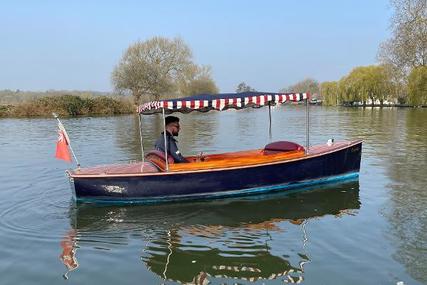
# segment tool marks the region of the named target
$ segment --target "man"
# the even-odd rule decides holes
[[[178,136],[180,128],[179,118],[174,116],[168,116],[165,118],[166,132],[166,139],[168,155],[173,157],[175,163],[189,162],[182,155],[178,149],[176,140],[173,136]],[[155,145],[155,149],[160,151],[165,152],[165,146],[164,134],[162,131],[162,135],[156,140]]]

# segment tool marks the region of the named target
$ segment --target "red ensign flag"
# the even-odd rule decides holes
[[[69,151],[68,146],[67,136],[65,135],[64,130],[59,129],[58,133],[59,135],[58,140],[56,146],[56,152],[55,156],[56,158],[64,160],[70,162],[72,161]]]

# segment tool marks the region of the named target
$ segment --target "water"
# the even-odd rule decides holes
[[[71,192],[64,172],[70,165],[54,159],[56,124],[53,119],[1,119],[0,127],[0,284],[208,284],[280,284],[301,282],[309,284],[427,284],[427,109],[363,109],[312,107],[311,112],[311,144],[324,143],[331,137],[337,139],[365,139],[359,180],[341,184],[315,187],[309,191],[202,202],[141,206],[109,206],[77,205],[72,201]],[[264,109],[189,114],[180,116],[182,128],[178,141],[183,154],[207,153],[258,148],[268,143],[268,110]],[[63,119],[82,166],[137,160],[141,157],[137,117],[132,116]],[[290,140],[305,144],[305,115],[303,106],[287,106],[273,109],[273,140]],[[149,148],[161,130],[160,117],[148,115],[143,121],[145,148]]]

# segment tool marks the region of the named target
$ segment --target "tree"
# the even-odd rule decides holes
[[[351,76],[351,72],[350,74],[341,78],[338,84],[339,94],[340,99],[341,98],[342,102],[361,102],[359,101],[365,102],[367,98],[362,98],[357,90],[358,88],[356,81],[355,76]]]
[[[348,75],[342,78],[339,83],[340,94],[345,102],[354,102],[356,101],[361,102],[365,105],[367,100],[370,99],[373,105],[375,100],[379,100],[381,104],[390,95],[391,85],[389,75],[385,66],[381,65],[377,66],[374,65],[370,66],[355,67]]]
[[[406,76],[402,74],[401,70],[400,70],[395,66],[394,66],[388,63],[382,65],[385,69],[385,73],[386,73],[389,80],[390,86],[390,90],[389,97],[395,99],[400,103],[402,104],[406,103],[407,99],[406,92],[407,91],[406,84]]]
[[[120,93],[124,93],[128,92],[133,95],[135,104],[139,104],[142,96],[147,97],[147,100],[159,100],[162,95],[168,93],[173,92],[176,88],[176,83],[190,70],[194,68],[191,51],[189,47],[180,39],[176,38],[172,40],[160,37],[155,37],[146,41],[139,41],[129,47],[118,64],[114,69],[112,73],[112,82],[116,90]]]
[[[327,105],[333,106],[334,105],[338,105],[339,101],[340,101],[339,97],[339,93],[338,82],[334,81],[330,82],[325,82],[321,83],[320,88],[320,92],[323,99],[324,104]]]
[[[310,92],[310,94],[318,94],[319,92],[319,83],[315,80],[311,78],[308,78],[301,81],[300,81],[295,84],[281,90],[281,92],[292,92],[301,93]]]
[[[187,95],[192,96],[190,95],[205,94],[214,94],[219,92],[219,91],[215,83],[211,77],[211,68],[208,66],[203,66],[199,67],[195,65],[181,81],[178,86],[178,88],[181,94],[186,96]]]
[[[381,44],[378,57],[382,63],[389,64],[395,68],[400,75],[401,80],[404,80],[412,69],[419,66],[425,66],[427,63],[427,0],[391,0],[391,4],[394,9],[394,14],[391,21],[392,34],[392,38]]]
[[[421,66],[413,69],[409,76],[408,81],[408,91],[409,103],[414,106],[427,105],[427,66]]]
[[[256,90],[248,85],[244,82],[240,82],[242,83],[239,83],[236,89],[236,93],[247,92],[256,92]]]

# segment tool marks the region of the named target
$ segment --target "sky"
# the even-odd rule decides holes
[[[284,0],[246,1],[240,0],[182,1],[114,1],[76,0],[70,1],[52,0],[0,0],[0,89],[18,89],[27,91],[72,90],[112,91],[111,73],[128,47],[137,41],[142,41],[158,36],[170,38],[179,37],[192,49],[194,63],[211,66],[213,78],[221,92],[234,92],[239,83],[243,82],[259,91],[274,92],[307,78],[312,78],[320,82],[338,80],[350,72],[354,67],[376,64],[379,44],[390,37],[389,25],[392,11],[388,0]]]

